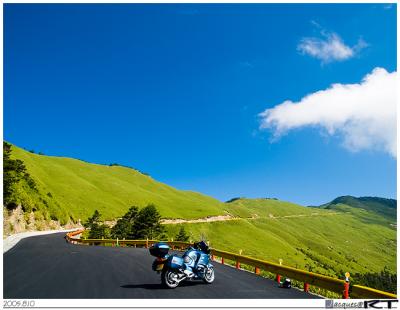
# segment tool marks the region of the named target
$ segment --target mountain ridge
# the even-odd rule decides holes
[[[366,196],[356,197],[347,195],[345,196],[340,196],[325,204],[318,206],[314,206],[314,208],[319,208],[335,210],[333,209],[339,209],[343,206],[348,206],[353,208],[358,209],[364,210],[368,212],[372,212],[385,218],[390,220],[397,221],[397,199],[370,196]]]

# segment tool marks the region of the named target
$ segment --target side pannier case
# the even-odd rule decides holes
[[[158,258],[154,260],[152,264],[152,270],[155,271],[159,272],[163,270],[165,262],[168,260],[164,258]]]
[[[161,242],[160,242],[151,246],[149,250],[151,255],[160,258],[164,258],[168,253],[170,248],[168,244]]]

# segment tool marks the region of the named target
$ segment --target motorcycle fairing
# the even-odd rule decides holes
[[[173,255],[168,257],[166,265],[170,268],[173,269],[179,269],[183,267],[184,265],[184,263],[183,258],[180,257],[176,255]]]
[[[198,265],[205,265],[209,264],[209,256],[206,254],[201,253],[200,256],[199,260],[197,264]]]

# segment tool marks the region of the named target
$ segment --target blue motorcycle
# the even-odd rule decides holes
[[[162,242],[154,244],[149,250],[151,255],[156,257],[151,268],[159,273],[161,272],[161,281],[164,286],[168,288],[175,288],[184,280],[203,280],[205,283],[210,284],[214,281],[215,277],[214,268],[210,261],[210,252],[209,248],[205,242],[201,241],[188,248],[182,256],[168,254],[170,248],[167,244]]]

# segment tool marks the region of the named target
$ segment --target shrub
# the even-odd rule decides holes
[[[95,239],[108,238],[110,233],[109,228],[108,226],[100,222],[100,219],[101,215],[98,210],[95,210],[93,216],[91,217],[83,224],[85,228],[89,229],[89,236],[87,236],[91,239]]]
[[[178,233],[175,237],[176,242],[177,241],[181,241],[186,242],[189,240],[189,236],[187,235],[185,230],[183,226],[182,225]]]
[[[226,201],[226,203],[230,203],[235,201],[241,199],[241,197],[235,197],[231,199]]]
[[[367,273],[363,274],[357,273],[352,276],[354,283],[360,284],[380,290],[387,291],[396,294],[397,292],[397,274],[392,272],[385,266],[383,270],[379,273]]]

